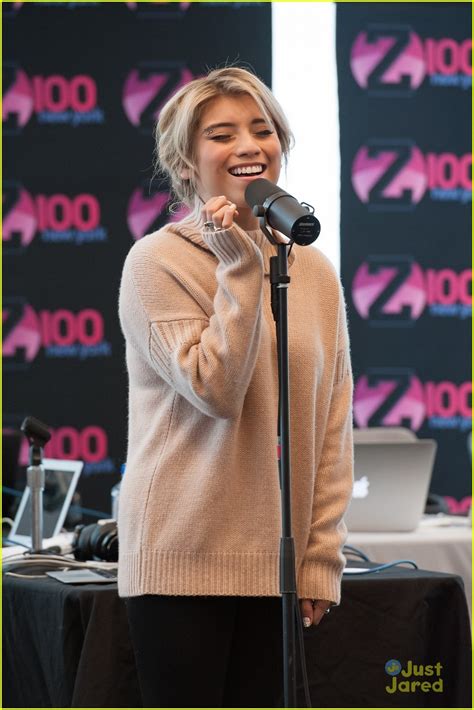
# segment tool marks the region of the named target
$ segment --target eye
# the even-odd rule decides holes
[[[217,135],[209,136],[210,140],[223,142],[231,138],[231,135],[229,134],[221,134]]]
[[[264,130],[259,131],[258,130],[257,135],[262,136],[266,136],[271,135],[273,134],[273,130],[268,129],[264,129]]]

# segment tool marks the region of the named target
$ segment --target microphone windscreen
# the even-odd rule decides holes
[[[266,198],[282,190],[279,187],[270,181],[263,178],[259,178],[249,183],[245,191],[245,199],[248,205],[252,208],[256,205],[262,205],[266,199]]]
[[[32,416],[28,416],[23,420],[21,427],[21,431],[29,438],[33,437],[44,441],[45,443],[49,441],[51,437],[51,434],[48,428],[44,423]]]

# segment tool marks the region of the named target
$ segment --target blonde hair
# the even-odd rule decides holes
[[[195,134],[205,107],[214,99],[221,96],[231,96],[248,95],[254,100],[265,118],[275,129],[280,142],[285,163],[294,140],[286,118],[281,107],[267,86],[256,76],[243,68],[235,67],[227,67],[220,69],[212,70],[207,76],[193,80],[182,88],[166,103],[161,112],[155,130],[157,170],[170,178],[173,195],[188,207],[198,209],[200,202],[193,179],[193,175],[196,168],[195,153]],[[190,174],[190,179],[184,179],[181,174],[187,170]]]

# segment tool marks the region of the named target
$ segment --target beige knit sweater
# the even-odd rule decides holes
[[[270,300],[269,259],[276,251],[260,231],[245,232],[237,226],[217,233],[201,232],[197,225],[171,225],[136,242],[126,260],[121,284],[119,312],[126,343],[126,356],[129,379],[129,431],[128,454],[119,507],[119,592],[122,597],[147,594],[279,596],[280,495],[277,459],[277,412],[278,394],[276,340]],[[351,496],[353,467],[351,402],[352,386],[345,309],[340,285],[333,267],[316,248],[294,246],[288,263],[291,282],[288,292],[291,408],[292,520],[296,548],[298,593],[301,598],[323,598],[339,603],[346,529],[342,518]]]

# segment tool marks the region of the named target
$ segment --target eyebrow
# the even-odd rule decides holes
[[[212,124],[204,128],[202,132],[205,133],[209,132],[218,128],[228,127],[232,128],[236,126],[236,124],[231,122],[221,122]],[[251,125],[263,123],[268,123],[268,121],[263,118],[256,118],[251,121]]]

